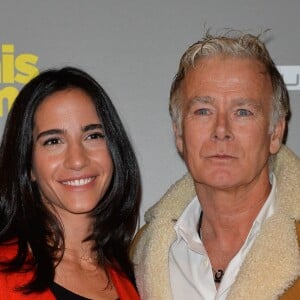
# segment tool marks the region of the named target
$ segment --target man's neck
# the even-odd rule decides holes
[[[267,181],[261,182],[254,184],[250,187],[236,189],[218,190],[205,186],[196,185],[197,195],[201,205],[203,215],[202,220],[200,225],[201,229],[201,238],[207,251],[214,268],[222,268],[226,269],[227,265],[243,245],[250,231],[254,221],[265,203],[270,193],[271,186],[268,178]]]

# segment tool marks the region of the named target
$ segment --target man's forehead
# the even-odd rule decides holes
[[[258,60],[246,58],[225,58],[217,56],[214,57],[202,59],[186,73],[186,76],[183,81],[181,87],[183,91],[192,89],[203,88],[210,86],[214,87],[217,86],[221,89],[232,88],[230,87],[236,88],[242,85],[256,87],[261,89],[268,86],[271,87],[271,80],[269,75],[266,71],[265,66],[260,62]]]
[[[245,68],[254,70],[262,75],[268,75],[267,70],[265,64],[257,59],[252,57],[235,56],[218,54],[218,55],[203,57],[197,60],[187,69],[185,74],[185,78],[192,74],[196,71],[203,71],[203,72],[207,69],[212,69],[216,71],[224,69],[225,64],[229,66],[239,65]],[[219,66],[219,68],[215,67]]]

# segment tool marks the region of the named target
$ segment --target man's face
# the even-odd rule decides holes
[[[202,59],[198,62],[195,68],[191,68],[181,85],[182,104],[182,135],[179,130],[175,129],[177,147],[184,159],[196,185],[205,186],[223,190],[233,189],[239,187],[246,187],[255,181],[268,179],[268,159],[270,154],[276,153],[279,149],[284,127],[284,121],[279,122],[273,132],[269,132],[269,125],[272,108],[272,85],[269,77],[265,72],[264,66],[259,62],[253,59],[218,56]]]

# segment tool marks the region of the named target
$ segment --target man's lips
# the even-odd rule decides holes
[[[209,159],[222,160],[230,160],[238,158],[232,155],[224,154],[214,154],[212,155],[205,156]]]
[[[216,154],[218,155],[214,155],[211,157],[222,158],[235,158],[231,155],[223,154]]]

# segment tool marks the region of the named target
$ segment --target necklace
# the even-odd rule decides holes
[[[224,274],[224,270],[220,269],[217,270],[217,271],[212,268],[212,269],[214,273],[214,282],[216,283],[220,283],[222,280]]]
[[[212,266],[212,270],[214,274],[214,282],[217,283],[221,283],[223,277],[225,272],[223,271],[225,270],[221,269],[215,270]],[[203,215],[203,211],[201,211],[199,221],[198,230],[201,241],[202,240],[201,229]]]
[[[90,254],[89,255],[88,250],[82,249],[82,253],[79,256],[76,254],[74,249],[66,248],[63,250],[68,253],[72,256],[79,260],[78,261],[80,265],[86,269],[90,270],[92,271],[97,269],[98,267],[98,259],[97,254],[94,253]]]

